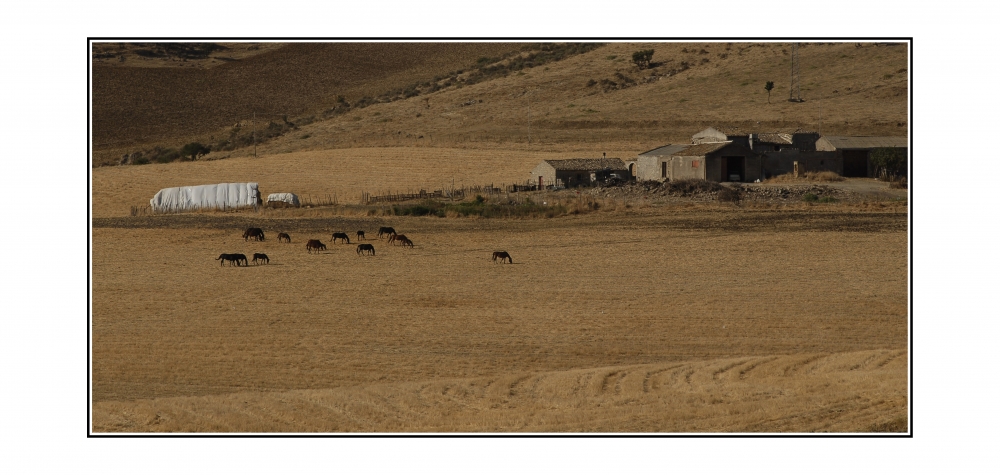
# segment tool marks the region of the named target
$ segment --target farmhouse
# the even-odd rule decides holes
[[[254,207],[260,205],[261,201],[257,183],[224,183],[220,184],[178,187],[161,189],[150,201],[150,207],[154,213],[193,211],[201,209],[230,209],[246,207]]]
[[[670,180],[688,178],[697,178],[713,181],[753,181],[787,173],[811,171],[832,171],[843,175],[843,161],[839,155],[828,150],[818,150],[816,145],[821,136],[814,132],[792,129],[767,132],[760,132],[742,129],[738,127],[709,127],[693,135],[691,144],[667,145],[639,154],[636,160],[636,178],[640,180]]]
[[[599,180],[600,175],[607,172],[618,173],[623,178],[627,178],[630,174],[625,162],[618,158],[601,158],[593,159],[576,158],[560,160],[544,160],[531,171],[531,183],[537,183],[539,189],[550,186],[563,187],[588,186]]]
[[[760,178],[761,167],[759,155],[753,153],[743,144],[731,141],[668,145],[639,154],[636,161],[637,180],[653,180],[702,179],[712,181],[753,181]]]
[[[872,177],[874,172],[870,160],[870,152],[876,148],[898,148],[905,157],[908,149],[907,136],[890,136],[886,137],[868,136],[824,136],[816,141],[816,149],[825,152],[831,152],[842,164],[843,169],[841,175],[847,177]]]

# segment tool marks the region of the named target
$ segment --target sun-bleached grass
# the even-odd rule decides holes
[[[242,229],[94,229],[93,360],[94,403],[109,408],[101,430],[127,430],[152,398],[263,396],[296,390],[337,391],[358,388],[359,392],[330,406],[352,405],[349,414],[366,414],[364,393],[374,386],[419,385],[421,397],[430,397],[441,380],[529,379],[513,386],[521,401],[477,419],[473,413],[457,427],[443,418],[380,409],[351,423],[309,428],[289,423],[310,418],[310,405],[300,402],[279,410],[279,400],[260,400],[263,415],[246,420],[215,414],[224,409],[211,400],[189,400],[190,420],[172,430],[476,430],[823,430],[790,412],[770,412],[767,420],[719,419],[698,408],[724,396],[725,391],[694,395],[675,394],[685,405],[673,409],[647,398],[619,410],[558,396],[577,386],[532,385],[530,374],[726,359],[906,349],[906,233],[837,232],[784,229],[731,232],[676,228],[678,223],[709,219],[722,225],[743,215],[696,208],[680,210],[645,209],[630,215],[592,213],[546,220],[500,220],[394,217],[362,220],[377,251],[375,258],[357,256],[354,245],[329,243],[330,233],[355,229],[282,229],[292,235],[292,244],[242,241]],[[267,253],[272,264],[239,268],[219,265],[214,259],[222,252]],[[378,225],[391,225],[414,240],[414,249],[402,249],[371,238]],[[897,415],[897,410],[864,409],[850,430]],[[580,403],[592,421],[607,413],[607,424],[588,425],[557,409]],[[306,239],[319,239],[328,244],[327,252],[308,255],[302,247]],[[489,259],[493,250],[509,250],[515,264],[496,264]],[[457,411],[434,395],[428,414]],[[754,413],[754,399],[748,396],[739,413]],[[663,213],[686,213],[682,221],[663,221]],[[674,420],[660,427],[641,422],[651,418]],[[687,414],[705,424],[677,424]],[[372,399],[383,407],[395,400],[389,396]],[[133,430],[157,430],[150,422]],[[502,391],[492,403],[503,405]]]

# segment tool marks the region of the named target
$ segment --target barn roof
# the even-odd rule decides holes
[[[721,149],[731,144],[732,144],[731,140],[724,142],[714,142],[701,144],[691,145],[688,146],[683,149],[672,154],[672,156],[703,156],[707,154]]]
[[[663,146],[639,154],[639,156],[669,156],[692,145],[690,144],[671,144]]]
[[[792,144],[791,136],[790,134],[776,133],[761,133],[756,136],[756,141],[764,143],[781,144]]]
[[[600,158],[596,159],[574,158],[575,159],[552,160],[543,160],[557,170],[601,170],[605,169],[620,170],[628,170],[624,162],[618,158]]]
[[[838,149],[863,149],[883,147],[908,147],[908,141],[906,136],[890,136],[886,137],[872,136],[824,136],[822,138],[829,142],[832,146]]]
[[[781,127],[765,131],[745,127],[735,126],[714,126],[710,128],[725,134],[730,137],[741,136],[747,136],[751,134],[774,136],[780,134],[786,135],[795,134],[809,134],[817,132],[795,127]],[[782,142],[773,142],[777,144]]]

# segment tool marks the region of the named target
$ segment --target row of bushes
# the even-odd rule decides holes
[[[603,45],[603,43],[559,43],[555,44],[540,44],[526,45],[519,50],[507,54],[501,57],[479,57],[475,66],[470,70],[461,69],[433,77],[431,80],[415,83],[386,92],[375,98],[365,96],[349,104],[343,97],[338,96],[336,105],[324,111],[323,116],[328,117],[343,114],[351,110],[364,108],[377,103],[386,103],[431,93],[455,85],[470,85],[487,80],[505,76],[526,69],[557,61],[593,50]],[[527,50],[528,54],[521,55]]]
[[[391,207],[391,214],[399,216],[421,216],[458,217],[477,216],[487,218],[516,217],[553,217],[567,214],[568,210],[564,204],[544,205],[538,204],[529,199],[519,203],[489,203],[480,195],[473,201],[453,203],[434,200],[426,200],[418,204],[406,205],[395,205]]]

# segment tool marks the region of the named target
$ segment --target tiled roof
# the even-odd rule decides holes
[[[642,153],[638,156],[669,156],[677,152],[682,150],[687,147],[691,146],[691,144],[670,144],[653,149]]]
[[[683,149],[672,154],[672,156],[703,156],[707,154],[723,148],[731,144],[733,142],[728,141],[726,142],[716,142],[691,145],[688,146]]]
[[[890,136],[886,137],[868,136],[825,136],[821,138],[826,140],[837,149],[862,149],[884,147],[908,147],[908,141],[906,136]]]
[[[765,143],[780,144],[792,144],[791,136],[790,134],[774,133],[761,133],[756,136],[756,141]]]
[[[601,158],[595,159],[573,158],[575,159],[553,160],[546,160],[544,161],[557,170],[601,170],[605,169],[620,170],[628,170],[624,162],[618,158]]]

